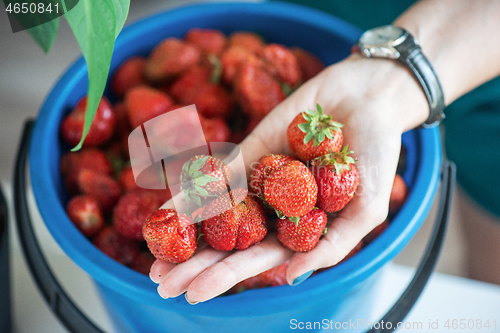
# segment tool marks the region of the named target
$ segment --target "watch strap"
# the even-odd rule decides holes
[[[422,127],[432,127],[438,125],[445,116],[443,111],[445,107],[443,90],[436,73],[428,59],[426,58],[416,40],[411,35],[407,33],[407,38],[400,44],[394,47],[400,54],[399,60],[408,65],[420,83],[423,89],[428,101],[430,112],[428,119],[422,124]]]

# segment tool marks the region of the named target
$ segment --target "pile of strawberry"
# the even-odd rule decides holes
[[[171,37],[160,42],[147,57],[135,56],[124,61],[111,77],[110,84],[114,103],[103,96],[96,112],[94,120],[81,151],[64,153],[60,161],[60,168],[64,186],[70,198],[67,207],[68,215],[75,225],[104,253],[121,263],[147,274],[154,259],[147,247],[142,234],[142,224],[157,208],[171,197],[169,190],[147,190],[138,187],[134,180],[128,148],[128,137],[131,131],[146,121],[172,110],[191,104],[196,105],[207,142],[228,142],[239,143],[258,123],[269,112],[293,90],[326,67],[314,54],[297,47],[288,48],[278,44],[266,44],[261,36],[251,32],[239,31],[227,36],[219,30],[192,28],[182,39]],[[61,136],[69,149],[78,143],[82,135],[87,98],[83,97],[62,121],[60,126]],[[188,138],[191,133],[184,133]]]
[[[341,125],[335,122],[318,107],[316,111],[308,111],[297,116],[288,129],[290,156],[277,154],[263,156],[249,178],[249,192],[239,189],[226,190],[232,174],[223,161],[211,156],[196,156],[185,163],[179,176],[182,182],[195,184],[183,189],[193,204],[205,208],[192,215],[157,209],[172,196],[169,190],[146,190],[136,185],[130,163],[128,138],[131,131],[152,118],[187,105],[196,104],[206,142],[241,142],[266,115],[290,93],[325,67],[316,56],[300,48],[265,42],[259,35],[251,32],[235,32],[227,36],[219,30],[192,28],[182,39],[171,37],[160,42],[146,58],[138,56],[127,59],[112,75],[110,83],[114,104],[103,96],[81,151],[64,153],[59,163],[64,185],[70,199],[66,207],[68,215],[77,228],[102,251],[113,259],[147,275],[155,257],[177,263],[188,260],[195,252],[200,237],[213,248],[224,251],[243,250],[261,241],[270,229],[276,230],[283,245],[295,251],[307,251],[313,248],[326,229],[327,214],[341,210],[352,197],[357,185],[357,172],[347,147],[343,147]],[[70,148],[81,139],[87,100],[83,97],[61,123],[61,136]],[[282,265],[262,274],[267,280],[254,286],[278,285],[285,283],[284,275],[275,278],[275,273],[284,272]],[[385,222],[365,238],[359,249],[383,230]],[[404,181],[399,200],[399,206],[407,195]]]

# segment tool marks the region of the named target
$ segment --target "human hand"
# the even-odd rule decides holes
[[[345,60],[329,67],[317,76],[306,83],[273,110],[240,145],[241,151],[248,171],[261,156],[271,153],[287,153],[286,131],[289,124],[297,114],[318,104],[322,105],[324,113],[332,115],[334,120],[344,124],[343,130],[344,144],[354,151],[353,157],[359,159],[356,165],[361,179],[354,199],[329,222],[328,232],[310,252],[295,253],[282,246],[274,233],[270,232],[261,242],[243,251],[228,252],[218,251],[200,242],[198,252],[187,261],[177,265],[157,260],[151,268],[150,277],[154,282],[159,283],[158,292],[163,297],[177,297],[186,291],[186,299],[192,303],[206,301],[224,292],[240,281],[276,266],[291,258],[286,276],[289,284],[305,273],[334,265],[343,259],[368,232],[385,220],[388,212],[388,203],[400,152],[401,134],[425,121],[428,115],[428,105],[420,87],[409,71],[394,62],[378,59],[364,59],[354,54]]]

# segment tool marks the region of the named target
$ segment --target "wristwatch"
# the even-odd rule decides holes
[[[430,111],[429,118],[422,125],[422,127],[432,127],[438,125],[445,116],[443,110],[445,106],[444,101],[444,96],[442,88],[438,78],[432,66],[423,53],[416,39],[405,30],[396,26],[388,25],[371,29],[363,33],[354,48],[367,58],[373,57],[382,58],[397,59],[410,68],[420,83],[428,100]]]

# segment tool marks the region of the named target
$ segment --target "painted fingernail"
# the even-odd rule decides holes
[[[187,293],[185,293],[185,298],[188,303],[192,305],[198,304],[200,302],[194,302],[190,301],[187,295]]]
[[[305,273],[298,277],[293,281],[292,286],[296,286],[303,282],[304,281],[309,277],[310,277],[313,272],[313,270],[312,270]]]
[[[165,299],[168,299],[169,297],[163,295],[160,291],[160,286],[161,286],[160,284],[157,288],[158,293],[160,296],[161,297]]]

